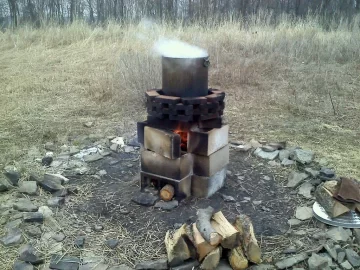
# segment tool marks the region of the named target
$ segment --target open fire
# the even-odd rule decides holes
[[[188,136],[188,132],[187,131],[179,130],[181,129],[177,129],[173,132],[175,133],[179,135],[180,135],[181,146],[181,150],[185,152],[187,151]]]

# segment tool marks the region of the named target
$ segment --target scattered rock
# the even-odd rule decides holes
[[[32,245],[30,244],[26,244],[22,246],[21,246],[19,250],[19,260],[30,263],[35,265],[43,263],[44,259],[36,253],[36,251]]]
[[[21,176],[19,172],[15,170],[11,169],[4,171],[4,174],[9,181],[12,185],[17,186],[20,178]]]
[[[23,218],[25,222],[35,222],[42,223],[44,221],[44,217],[42,213],[38,212],[30,212],[28,213],[24,213],[24,214]]]
[[[13,187],[12,186],[8,181],[6,178],[2,178],[0,175],[0,192],[4,192],[9,190]]]
[[[341,252],[338,252],[337,259],[338,263],[340,263],[344,262],[346,255],[347,254],[343,251],[339,251]]]
[[[24,232],[29,236],[32,237],[37,238],[41,237],[42,232],[40,228],[34,225],[29,225],[24,228]]]
[[[345,251],[347,260],[349,261],[351,265],[355,268],[360,267],[360,257],[358,253],[357,253],[352,249],[346,249]]]
[[[351,265],[348,261],[345,261],[339,265],[343,268],[341,269],[348,270],[352,270],[353,269]]]
[[[310,151],[311,150],[296,149],[290,154],[290,158],[299,162],[302,164],[308,164],[312,162],[314,158],[314,152]]]
[[[124,152],[126,153],[130,153],[135,151],[134,147],[130,146],[126,146],[128,145],[124,146]]]
[[[103,158],[103,155],[102,155],[98,153],[94,153],[94,154],[85,155],[83,158],[85,162],[93,162],[99,160]]]
[[[107,246],[112,249],[113,249],[118,245],[119,241],[118,239],[109,239],[105,241],[106,246]]]
[[[282,149],[279,153],[279,157],[280,161],[283,161],[285,159],[289,160],[290,155],[290,151],[285,149],[283,151]]]
[[[153,195],[154,194],[148,193],[138,192],[132,199],[132,201],[140,205],[147,206],[153,206],[158,199],[158,197]]]
[[[294,188],[295,188],[301,184],[308,176],[306,173],[301,173],[294,171],[293,172],[292,171],[288,177],[288,180],[287,187]]]
[[[101,170],[97,173],[99,176],[103,176],[107,174],[106,170]]]
[[[69,179],[64,176],[60,174],[52,174],[46,173],[44,176],[44,180],[48,180],[62,185],[65,183],[69,182]]]
[[[326,236],[336,242],[345,242],[350,238],[352,234],[350,229],[345,229],[341,227],[333,227],[326,232]]]
[[[247,143],[245,144],[238,145],[234,148],[238,151],[243,152],[247,152],[252,148],[251,144]]]
[[[280,163],[274,160],[272,160],[268,162],[268,165],[272,167],[279,167],[282,165]]]
[[[279,152],[279,150],[278,150],[271,152],[266,152],[261,149],[262,148],[257,148],[254,153],[257,156],[264,159],[273,160],[278,156]]]
[[[170,201],[160,201],[156,202],[155,206],[153,207],[158,208],[165,210],[169,210],[168,211],[173,209],[177,207],[179,206],[177,205],[179,205],[177,200],[174,200]]]
[[[50,267],[51,269],[62,270],[78,270],[79,265],[80,263],[80,259],[75,257],[68,257],[61,255],[55,254],[51,256]]]
[[[94,227],[94,230],[98,232],[103,230],[104,227],[100,224],[96,224]]]
[[[65,198],[63,197],[54,197],[50,198],[47,202],[47,205],[51,207],[59,207],[65,203]]]
[[[22,215],[21,218],[13,220],[13,221],[8,222],[5,226],[6,229],[12,229],[19,228],[19,227],[22,223]]]
[[[294,227],[302,224],[302,221],[298,219],[289,219],[287,223],[292,227]]]
[[[79,236],[75,239],[74,243],[75,247],[79,248],[83,248],[85,243],[85,237],[83,236]]]
[[[256,140],[255,139],[251,139],[249,143],[250,143],[250,145],[254,148],[258,148],[262,146],[262,144]]]
[[[23,238],[20,230],[16,228],[9,230],[8,231],[7,235],[1,238],[0,237],[0,242],[5,246],[12,246],[20,244],[23,242]]]
[[[321,168],[320,172],[319,173],[319,178],[321,178],[321,179],[326,181],[335,178],[335,171],[331,169],[327,168]]]
[[[39,207],[39,208],[38,212],[42,214],[45,219],[50,217],[53,216],[53,213],[51,209],[47,206],[43,206]]]
[[[278,149],[269,145],[264,145],[266,146],[262,146],[261,149],[266,152],[272,152],[276,150],[278,150]]]
[[[148,269],[151,270],[163,270],[168,269],[168,266],[167,259],[158,259],[160,260],[152,261],[147,261],[139,263],[136,264],[135,269],[138,270]]]
[[[40,181],[38,181],[38,185],[42,187],[45,190],[52,193],[60,190],[65,189],[62,185],[56,182],[44,178],[44,180]]]
[[[287,248],[282,252],[285,254],[296,254],[297,252],[297,248],[295,246],[291,246]]]
[[[234,197],[223,194],[220,194],[222,198],[225,202],[235,202],[236,200],[235,201]]]
[[[337,260],[337,253],[336,249],[333,244],[328,243],[324,245],[324,247],[327,252],[332,258],[332,259]]]
[[[313,216],[312,208],[308,207],[298,207],[297,206],[295,215],[297,219],[302,220],[306,220],[312,218]]]
[[[124,139],[123,137],[117,137],[111,140],[112,145],[113,144],[117,144],[119,146],[117,147],[123,148],[121,147],[125,146]]]
[[[313,255],[309,258],[308,262],[309,270],[321,270],[326,268],[329,267],[328,260],[325,258],[314,253],[311,254]]]
[[[318,177],[319,173],[319,171],[317,170],[311,169],[313,168],[308,167],[307,169],[306,167],[304,171],[310,175],[310,176],[314,178]]]
[[[88,121],[90,122],[85,122],[83,125],[88,128],[92,127],[94,124],[94,122],[92,121]]]
[[[287,158],[284,158],[281,163],[281,165],[286,166],[290,166],[295,164],[295,161],[291,160]]]
[[[15,261],[15,262],[13,266],[13,270],[34,270],[34,266],[28,263],[20,261]]]
[[[303,183],[299,188],[299,192],[297,193],[308,199],[310,199],[314,196],[311,195],[312,190],[313,192],[314,187],[308,182]]]
[[[287,258],[283,260],[279,261],[275,264],[278,269],[285,269],[290,267],[307,259],[308,257],[309,256],[305,253],[300,253],[302,254],[298,254],[292,257]]]
[[[110,146],[110,150],[115,151],[113,152],[117,152],[119,147],[119,145],[117,144],[113,144]]]
[[[321,231],[322,232],[317,232],[311,235],[312,238],[316,240],[320,240],[325,239],[327,238],[327,234],[326,233]]]
[[[53,160],[53,157],[51,156],[46,156],[41,159],[41,163],[43,166],[47,166],[48,167],[52,164]]]
[[[19,184],[19,191],[20,193],[24,193],[30,195],[37,195],[37,190],[38,190],[37,186],[37,182],[35,181],[24,181]]]
[[[24,198],[20,198],[13,206],[14,209],[23,212],[36,212],[38,209],[38,207],[33,204],[30,200]]]
[[[70,156],[78,154],[80,151],[79,147],[75,146],[70,146],[69,150],[69,154],[72,155]]]

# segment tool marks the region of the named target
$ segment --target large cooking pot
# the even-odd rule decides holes
[[[208,93],[208,68],[210,63],[208,56],[204,57],[194,58],[176,58],[162,56],[162,88],[164,95],[183,97],[193,97],[206,96]]]

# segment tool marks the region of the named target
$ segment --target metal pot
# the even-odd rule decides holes
[[[165,95],[183,97],[195,97],[204,96],[208,95],[208,68],[210,63],[208,57],[192,58],[174,58],[162,56],[162,89]]]

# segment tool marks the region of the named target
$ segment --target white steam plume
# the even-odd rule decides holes
[[[155,50],[155,52],[162,56],[176,58],[194,58],[207,57],[208,55],[207,51],[199,47],[191,45],[187,43],[181,41],[175,40],[166,39],[162,38],[155,42],[153,49]]]

